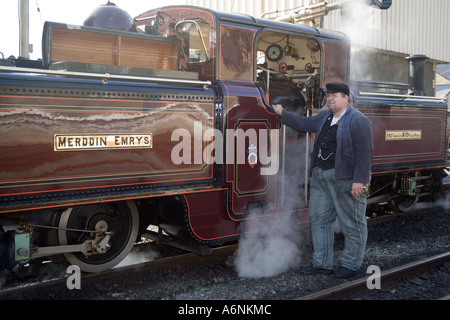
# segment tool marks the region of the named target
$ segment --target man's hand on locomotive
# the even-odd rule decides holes
[[[272,105],[273,110],[274,110],[277,115],[281,116],[283,108],[282,105],[278,104],[274,105]]]

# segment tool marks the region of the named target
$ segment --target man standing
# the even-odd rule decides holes
[[[312,176],[310,186],[310,196],[309,213],[314,251],[312,264],[299,268],[302,273],[316,273],[331,274],[333,270],[333,252],[334,238],[333,223],[337,218],[342,232],[345,238],[344,247],[341,257],[341,266],[335,273],[336,277],[347,278],[354,276],[359,270],[363,260],[367,238],[367,223],[365,214],[367,201],[366,188],[370,182],[373,152],[372,129],[371,122],[359,111],[349,104],[349,87],[342,83],[327,83],[326,88],[328,109],[312,117],[305,117],[293,114],[283,109],[282,105],[273,105],[275,112],[281,116],[281,122],[296,130],[317,133],[311,158],[311,164]]]

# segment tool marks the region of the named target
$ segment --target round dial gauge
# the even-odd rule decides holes
[[[308,39],[307,42],[307,46],[310,50],[315,51],[319,50],[320,48],[320,46],[318,42],[313,39]]]
[[[274,62],[278,61],[282,58],[283,54],[283,50],[282,47],[276,44],[273,44],[269,46],[266,51],[266,55],[268,60]]]

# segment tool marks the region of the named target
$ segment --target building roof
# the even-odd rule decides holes
[[[445,80],[450,81],[450,64],[438,64],[437,67],[437,73],[438,73],[444,78],[444,82]]]

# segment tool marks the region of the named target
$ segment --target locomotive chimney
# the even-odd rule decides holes
[[[416,95],[424,95],[425,71],[425,67],[426,61],[428,57],[424,55],[412,55],[405,58],[409,63],[408,82],[411,92],[411,94]]]

